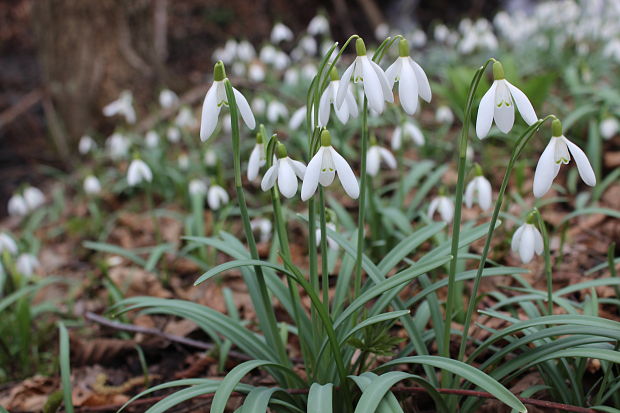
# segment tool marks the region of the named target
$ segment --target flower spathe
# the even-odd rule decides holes
[[[495,80],[487,92],[482,97],[478,111],[476,123],[476,132],[479,139],[485,138],[488,134],[494,119],[498,128],[504,133],[508,133],[512,128],[514,124],[515,112],[514,108],[515,104],[519,112],[527,124],[531,125],[537,121],[537,117],[532,105],[527,97],[521,90],[514,86],[504,78],[504,73],[500,62],[493,63],[493,71]]]
[[[152,172],[149,166],[145,162],[140,159],[134,159],[130,164],[127,171],[127,182],[129,186],[136,186],[144,182],[151,182],[153,178]]]
[[[356,39],[356,46],[357,56],[351,65],[344,72],[339,86],[336,101],[336,107],[339,108],[344,104],[351,81],[355,83],[362,82],[364,93],[368,101],[369,106],[378,113],[382,113],[385,107],[385,101],[393,102],[394,100],[392,92],[385,74],[381,68],[366,55],[366,49],[362,38]]]
[[[565,137],[562,132],[561,122],[557,119],[553,121],[552,127],[553,135],[538,161],[534,175],[533,190],[535,197],[541,197],[548,192],[555,178],[558,174],[562,164],[568,164],[571,159],[571,154],[574,159],[580,176],[587,185],[592,186],[596,185],[596,178],[592,167],[585,153],[580,148]]]
[[[206,141],[212,134],[216,128],[219,115],[222,106],[228,106],[225,84],[226,75],[223,63],[221,61],[215,64],[214,73],[214,81],[207,93],[203,102],[201,119],[200,134],[201,141]],[[238,90],[233,87],[233,91],[239,112],[244,122],[250,129],[254,129],[256,125],[255,120],[249,105],[246,99]]]
[[[439,212],[440,217],[444,222],[448,222],[452,221],[454,214],[454,207],[453,203],[451,199],[445,196],[438,196],[432,200],[429,206],[428,213],[428,217],[432,219],[436,212]]]
[[[291,159],[287,154],[286,149],[282,143],[278,143],[276,149],[276,159],[271,167],[267,171],[264,176],[261,183],[261,189],[266,192],[273,187],[277,181],[278,188],[281,194],[288,198],[292,197],[296,194],[298,187],[297,177],[302,180],[306,171],[306,167],[303,163]]]
[[[374,176],[378,174],[382,160],[390,169],[395,169],[397,165],[396,160],[394,156],[390,151],[385,148],[381,147],[374,143],[369,147],[367,154],[367,171],[369,175]]]
[[[257,134],[256,143],[251,152],[248,163],[247,177],[249,181],[253,181],[257,178],[260,168],[265,165],[266,161],[265,149],[262,134]]]
[[[470,181],[467,186],[465,191],[464,198],[465,205],[470,209],[473,205],[476,199],[481,209],[485,211],[491,207],[492,197],[492,188],[490,182],[485,177],[480,174]]]
[[[330,74],[331,80],[321,96],[319,103],[319,117],[318,126],[327,126],[330,116],[332,103],[334,105],[334,109],[338,119],[343,125],[348,121],[350,117],[356,118],[359,112],[355,98],[351,90],[349,88],[345,93],[345,98],[341,106],[336,105],[337,95],[341,83],[334,67]]]
[[[544,247],[542,235],[534,225],[529,223],[525,223],[516,230],[511,241],[511,247],[512,251],[517,252],[521,260],[524,264],[530,262],[534,256],[534,254],[541,255],[543,252]]]
[[[301,198],[304,202],[314,195],[319,183],[323,186],[329,186],[333,182],[336,175],[336,173],[345,191],[352,199],[358,199],[360,190],[358,182],[352,169],[347,162],[331,145],[331,138],[328,130],[323,130],[321,134],[321,146],[308,164],[303,179],[301,194]]]
[[[398,91],[401,105],[407,114],[412,115],[416,112],[418,105],[418,96],[427,102],[431,101],[432,95],[428,79],[422,67],[413,60],[409,54],[408,40],[402,39],[399,43],[399,49],[400,55],[392,65],[388,67],[385,73],[390,89],[392,89],[396,81],[400,82]]]

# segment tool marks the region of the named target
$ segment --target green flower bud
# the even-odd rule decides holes
[[[287,157],[287,152],[286,148],[283,143],[278,142],[276,146],[276,151],[275,149],[276,156],[279,160],[280,159]]]
[[[226,78],[226,74],[224,65],[222,61],[219,61],[215,64],[214,69],[214,81],[222,81]]]
[[[408,40],[404,39],[401,39],[399,42],[399,56],[402,57],[406,57],[410,56],[409,49],[409,45]]]
[[[363,39],[358,37],[356,40],[356,50],[357,56],[365,56],[367,52],[366,51],[365,43],[364,43]]]
[[[258,144],[262,144],[264,143],[264,139],[262,133],[260,132],[259,131],[256,135],[256,143]]]
[[[559,137],[563,135],[563,131],[561,121],[557,119],[554,119],[552,122],[552,136],[555,137]]]
[[[500,80],[505,78],[503,67],[501,63],[502,62],[497,61],[493,63],[493,75],[495,80]]]
[[[324,146],[331,146],[331,136],[328,130],[327,129],[323,129],[323,130],[321,133],[321,145]]]
[[[337,69],[334,67],[333,67],[330,72],[330,79],[331,81],[335,81],[340,79],[339,76]]]

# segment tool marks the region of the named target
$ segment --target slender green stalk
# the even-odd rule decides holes
[[[547,285],[547,311],[548,315],[553,315],[553,295],[552,272],[551,256],[550,251],[549,242],[549,238],[545,223],[538,209],[534,207],[534,212],[537,218],[538,224],[543,240],[544,250],[545,272],[546,279]]]
[[[242,219],[244,230],[250,251],[251,257],[256,260],[260,259],[257,249],[251,225],[244,193],[242,185],[241,172],[240,145],[239,141],[238,110],[232,86],[227,77],[224,81],[231,116],[232,136],[233,158],[235,181],[235,187],[239,203],[239,207]],[[284,344],[280,338],[279,332],[277,326],[277,322],[263,272],[261,266],[255,266],[254,268],[262,299],[264,308],[268,318],[265,335],[270,345],[274,347],[280,358],[280,362],[287,366],[291,366],[290,358],[288,358]]]
[[[323,303],[325,307],[327,314],[329,314],[329,282],[328,259],[327,236],[325,205],[325,199],[323,187],[319,187],[320,211],[321,251],[322,277]]]
[[[366,183],[367,179],[366,162],[368,146],[368,102],[366,97],[364,96],[361,120],[361,151],[360,174],[360,192],[358,214],[358,224],[357,245],[355,265],[354,292],[353,297],[358,297],[361,288],[362,272],[362,259],[364,247],[364,229],[366,198]]]
[[[446,312],[443,336],[443,348],[440,349],[440,356],[450,358],[450,350],[451,323],[453,316],[455,297],[455,290],[457,287],[455,280],[457,267],[461,220],[461,214],[465,184],[466,157],[470,123],[475,92],[484,73],[489,63],[496,59],[490,59],[476,71],[468,92],[468,97],[463,122],[463,128],[460,137],[459,145],[458,172],[455,203],[455,210],[453,224],[451,250],[452,259],[450,263],[448,281],[448,290],[445,313]],[[442,385],[448,388],[451,381],[451,374],[444,370],[442,376]]]

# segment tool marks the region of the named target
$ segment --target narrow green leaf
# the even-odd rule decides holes
[[[69,337],[68,332],[64,324],[60,321],[59,326],[59,359],[63,396],[65,413],[74,413],[74,408],[72,402],[72,388],[71,381],[70,360]]]
[[[333,413],[333,407],[332,400],[333,394],[333,384],[331,383],[321,385],[317,383],[313,383],[310,388],[307,405],[307,413]]]

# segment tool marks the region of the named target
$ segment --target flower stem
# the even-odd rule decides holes
[[[233,159],[235,182],[235,187],[238,199],[244,230],[250,251],[251,257],[256,260],[260,259],[257,249],[251,225],[244,193],[242,185],[238,119],[238,110],[232,86],[229,80],[225,79],[224,83],[231,116]],[[268,319],[266,325],[263,327],[267,329],[266,335],[269,345],[275,348],[281,363],[287,366],[291,366],[290,358],[288,358],[284,344],[281,340],[277,326],[277,322],[263,272],[261,266],[255,266],[254,268],[259,288],[263,306]]]
[[[358,223],[357,245],[355,265],[354,292],[353,297],[358,297],[361,288],[362,270],[362,260],[364,245],[364,230],[366,195],[366,183],[367,179],[366,162],[368,143],[368,102],[366,97],[364,97],[361,121],[361,151],[360,174],[360,195],[359,200]]]
[[[553,295],[552,272],[552,267],[548,233],[546,227],[545,223],[540,212],[537,208],[534,208],[534,212],[537,218],[539,228],[543,239],[544,253],[545,269],[545,273],[547,285],[547,311],[548,315],[553,315]]]
[[[329,315],[329,280],[328,259],[327,236],[325,205],[325,200],[324,191],[321,186],[319,189],[320,214],[321,248],[322,278],[323,302],[327,313]]]

